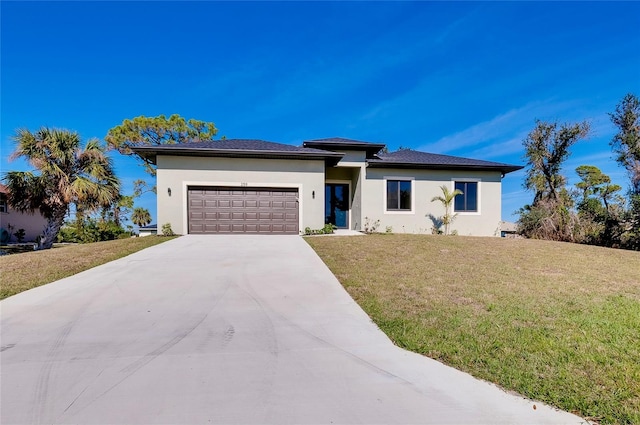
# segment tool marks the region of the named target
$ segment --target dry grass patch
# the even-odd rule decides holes
[[[382,329],[400,346],[421,353],[508,389],[603,423],[640,423],[640,253],[581,245],[530,240],[408,235],[372,235],[365,237],[307,238],[308,243],[315,249],[353,297]]]
[[[85,244],[78,244],[57,246],[48,250],[29,252],[4,256],[0,257],[1,282],[0,289],[0,300],[23,291],[67,277],[99,265],[106,263],[171,239],[166,237],[148,236],[149,237],[133,238]]]

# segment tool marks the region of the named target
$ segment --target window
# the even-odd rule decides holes
[[[387,180],[387,211],[411,211],[411,187],[412,185],[410,180]]]
[[[8,212],[8,209],[6,195],[4,194],[0,194],[0,213],[4,213]]]
[[[464,194],[455,196],[454,211],[459,212],[478,212],[478,182],[460,181],[455,181],[455,189],[462,191]]]

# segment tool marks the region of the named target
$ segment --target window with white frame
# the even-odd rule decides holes
[[[460,190],[463,194],[455,196],[454,207],[454,212],[478,212],[478,181],[455,181],[455,189]]]
[[[386,200],[387,204],[386,207],[387,211],[411,211],[412,207],[412,180],[389,179],[387,180],[386,195]]]

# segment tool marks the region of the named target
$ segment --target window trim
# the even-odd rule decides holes
[[[450,190],[455,190],[455,186],[456,182],[473,183],[477,183],[477,211],[455,211],[455,200],[453,207],[453,213],[460,215],[481,215],[481,190],[482,184],[481,186],[482,179],[478,178],[452,178],[451,185],[452,189]]]
[[[394,214],[415,215],[415,177],[399,176],[383,176],[383,214]],[[411,186],[411,210],[387,210],[387,181],[397,181],[406,181],[410,182]]]

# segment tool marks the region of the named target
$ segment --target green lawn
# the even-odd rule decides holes
[[[385,333],[399,346],[418,352],[533,399],[542,401],[600,423],[640,423],[640,253],[581,245],[532,240],[408,235],[371,235],[356,237],[316,237],[307,239],[349,292]]]
[[[23,291],[60,279],[125,256],[148,247],[164,242],[173,238],[155,236],[132,238],[85,244],[77,244],[57,246],[48,250],[28,252],[3,256],[0,257],[0,300]]]

